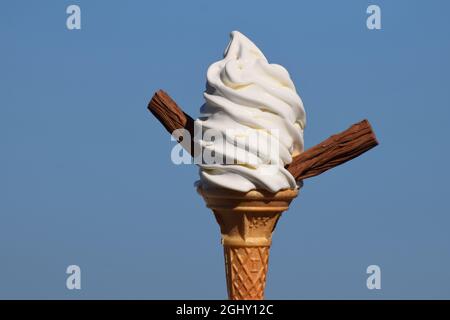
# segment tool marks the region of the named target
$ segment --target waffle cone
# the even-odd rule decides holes
[[[259,300],[264,299],[264,292],[268,268],[269,252],[272,241],[272,234],[283,211],[287,210],[291,201],[297,196],[298,190],[291,189],[280,191],[274,194],[263,190],[253,190],[246,193],[242,193],[225,189],[204,189],[200,186],[198,191],[204,199],[207,205],[213,212],[220,227],[222,242],[224,249],[225,267],[227,283],[228,297],[232,300]]]

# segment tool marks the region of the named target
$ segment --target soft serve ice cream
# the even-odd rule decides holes
[[[200,166],[200,183],[203,188],[222,188],[245,192],[254,189],[262,189],[274,192],[284,189],[292,189],[297,187],[295,179],[284,167],[292,161],[293,156],[302,152],[304,147],[303,132],[306,122],[303,104],[286,69],[276,64],[270,64],[254,43],[238,31],[233,31],[223,59],[212,64],[207,71],[207,82],[204,97],[206,102],[201,109],[201,115],[195,125],[202,128],[203,136],[198,142],[203,150],[215,155],[223,155],[224,161],[217,163],[203,162]],[[208,130],[220,133],[223,139],[208,139]]]

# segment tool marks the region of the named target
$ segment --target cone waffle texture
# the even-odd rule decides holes
[[[272,233],[283,211],[287,210],[292,199],[297,196],[299,190],[284,190],[274,194],[266,191],[256,190],[245,193],[222,189],[213,189],[203,190],[200,185],[198,191],[203,197],[207,205],[213,212],[221,230],[222,242],[224,247],[225,267],[229,299],[245,300],[249,299],[254,300],[263,299],[269,258],[269,251],[272,240]]]

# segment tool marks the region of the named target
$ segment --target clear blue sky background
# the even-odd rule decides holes
[[[0,3],[0,298],[81,298],[218,299],[226,297],[223,260],[218,226],[193,187],[198,174],[195,166],[174,166],[169,159],[173,143],[166,132],[145,108],[154,91],[164,87],[192,116],[198,115],[208,65],[221,58],[231,30],[240,30],[258,45],[270,61],[287,67],[306,106],[308,126],[304,136],[308,147],[362,119],[369,118],[378,136],[380,146],[355,160],[306,182],[299,196],[278,225],[274,238],[266,294],[268,299],[337,298],[450,298],[450,217],[449,188],[450,50],[449,1],[176,1],[10,1]],[[65,286],[67,265],[78,264],[82,270],[82,291],[68,291]],[[69,31],[66,27],[66,6],[78,3],[82,11],[82,31]],[[369,31],[366,27],[367,5],[378,4],[382,11],[382,31]],[[366,286],[366,268],[375,263],[382,269],[382,289],[369,291]]]

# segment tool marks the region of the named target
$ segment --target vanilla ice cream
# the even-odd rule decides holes
[[[274,192],[284,189],[292,189],[297,187],[296,180],[284,167],[292,161],[292,157],[302,152],[304,147],[303,132],[306,122],[303,104],[286,69],[278,64],[270,64],[255,44],[238,31],[233,31],[223,59],[214,63],[208,68],[206,90],[204,94],[205,103],[201,108],[200,118],[196,122],[196,128],[200,127],[204,135],[198,142],[204,151],[212,155],[226,157],[227,161],[212,163],[204,162],[200,164],[200,183],[203,188],[223,188],[246,192],[253,189],[262,189]],[[207,133],[209,129],[222,135],[222,139],[209,139]]]

